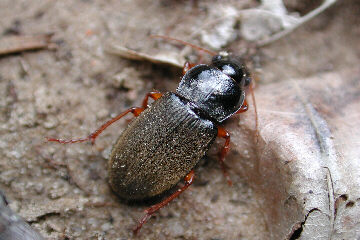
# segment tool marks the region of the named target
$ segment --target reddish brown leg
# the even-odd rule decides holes
[[[219,153],[219,159],[218,159],[224,175],[230,187],[232,184],[232,182],[228,173],[225,166],[224,161],[225,157],[228,152],[230,148],[230,135],[224,128],[220,127],[218,127],[218,132],[217,136],[225,139],[225,143],[223,147]]]
[[[247,111],[248,109],[248,104],[245,98],[243,105],[241,107],[235,114],[239,114]]]
[[[95,140],[99,134],[103,131],[109,126],[113,123],[117,121],[129,113],[133,113],[136,117],[137,116],[145,109],[141,107],[137,107],[139,108],[131,108],[129,109],[103,124],[102,126],[85,138],[75,139],[66,140],[53,138],[47,138],[47,141],[53,142],[57,142],[62,144],[75,143],[89,141],[93,144],[95,143]]]
[[[184,63],[183,71],[183,75],[189,70],[193,67],[197,65],[192,63],[191,63],[187,61]]]
[[[148,103],[149,97],[153,99],[155,101],[161,97],[162,95],[162,93],[158,92],[149,92],[145,97],[142,104],[142,106],[145,110],[148,106]]]
[[[194,170],[191,170],[189,174],[185,176],[184,181],[185,179],[185,185],[177,190],[177,191],[170,196],[168,198],[161,202],[152,206],[144,211],[145,215],[140,219],[138,224],[136,228],[133,231],[135,235],[138,233],[141,228],[151,217],[154,213],[160,209],[165,206],[170,202],[177,197],[183,192],[193,183],[194,177],[195,175]]]
[[[75,143],[89,141],[93,144],[95,143],[95,139],[108,127],[113,123],[119,120],[123,117],[129,113],[131,113],[136,117],[140,115],[140,113],[146,109],[148,105],[148,98],[150,97],[155,100],[156,100],[162,96],[162,94],[158,92],[151,92],[146,95],[146,96],[143,101],[143,105],[144,106],[140,107],[131,108],[121,113],[117,116],[103,124],[103,125],[94,132],[89,135],[89,136],[85,138],[75,139],[66,140],[53,138],[47,138],[47,141],[53,142],[57,142],[62,144]]]

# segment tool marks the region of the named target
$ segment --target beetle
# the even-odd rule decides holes
[[[231,181],[224,165],[225,156],[229,150],[230,140],[230,134],[220,125],[227,119],[237,113],[245,112],[248,108],[245,98],[245,89],[250,86],[252,80],[249,72],[243,61],[238,57],[224,52],[214,55],[210,65],[185,63],[183,70],[184,74],[176,91],[163,94],[159,92],[150,92],[146,96],[141,107],[130,108],[104,124],[86,138],[67,140],[50,138],[46,140],[61,143],[72,143],[90,141],[94,144],[96,137],[106,128],[129,113],[134,114],[136,118],[131,122],[118,138],[112,149],[108,162],[109,183],[114,192],[122,199],[136,201],[152,198],[158,196],[177,185],[183,177],[185,181],[184,185],[161,202],[145,210],[145,215],[140,220],[134,231],[136,235],[141,227],[154,213],[167,204],[187,189],[193,182],[195,174],[194,168],[210,147],[217,136],[225,139],[224,145],[219,153],[219,161],[224,174],[230,186]],[[148,105],[149,98],[155,100],[152,104]]]

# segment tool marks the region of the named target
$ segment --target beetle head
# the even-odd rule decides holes
[[[249,86],[251,82],[251,78],[249,72],[246,67],[242,60],[238,57],[230,54],[226,52],[220,52],[219,54],[214,56],[212,59],[212,65],[214,66],[233,79],[243,88],[243,87],[247,87]]]
[[[245,92],[240,85],[232,78],[224,73],[219,69],[214,66],[202,65],[197,65],[186,72],[181,81],[176,91],[176,93],[187,100],[201,116],[214,121],[220,123],[235,113],[243,104],[245,97]]]

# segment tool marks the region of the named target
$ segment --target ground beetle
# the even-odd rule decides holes
[[[198,162],[205,154],[217,136],[225,139],[225,143],[219,154],[219,161],[225,176],[231,185],[231,181],[224,167],[224,158],[229,149],[230,135],[225,129],[219,126],[223,121],[234,114],[246,111],[248,107],[245,98],[245,88],[251,84],[251,77],[244,63],[237,57],[224,52],[214,56],[210,65],[201,64],[197,65],[186,63],[184,67],[184,75],[176,91],[163,94],[156,92],[149,92],[144,99],[142,107],[131,108],[122,113],[104,124],[97,130],[86,138],[81,139],[67,140],[48,138],[48,141],[53,141],[61,143],[71,143],[89,141],[93,143],[98,135],[111,124],[129,113],[133,113],[136,117],[119,137],[112,150],[108,163],[109,181],[112,188],[121,198],[134,201],[151,198],[161,194],[175,186],[181,179],[185,177],[185,185],[161,202],[145,210],[145,215],[134,230],[135,235],[142,226],[155,212],[167,204],[188,188],[192,184],[194,176],[194,168]],[[148,107],[149,97],[156,100]]]

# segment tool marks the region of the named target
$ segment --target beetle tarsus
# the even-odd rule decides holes
[[[147,215],[144,215],[142,219],[139,220],[139,223],[133,231],[134,235],[137,235],[139,231],[143,225],[144,224],[151,218],[152,214],[148,214],[145,210],[146,214]]]
[[[57,142],[61,144],[66,144],[73,143],[84,142],[89,140],[89,136],[88,138],[76,139],[65,140],[63,139],[50,138],[46,137],[46,141],[49,142]]]

